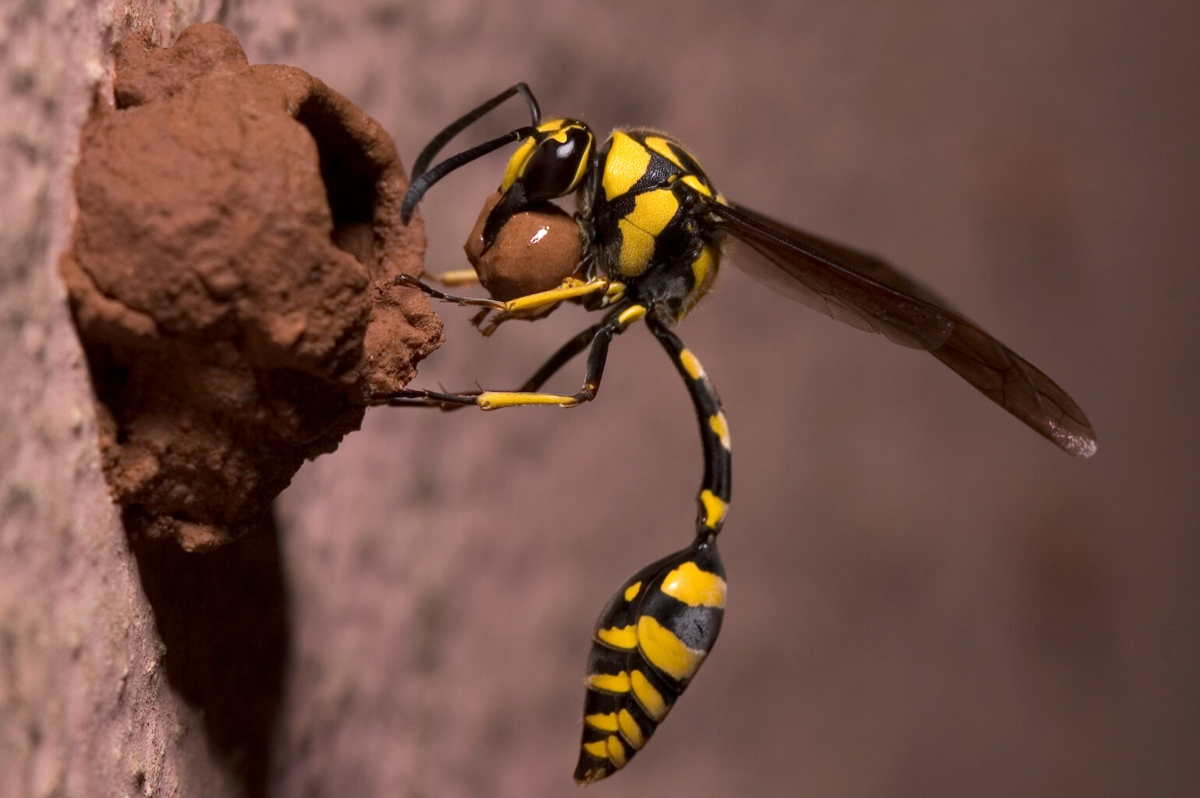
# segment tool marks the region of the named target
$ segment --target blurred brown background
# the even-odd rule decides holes
[[[408,163],[441,126],[516,80],[529,81],[548,114],[584,117],[600,131],[618,125],[658,126],[689,144],[725,195],[773,216],[884,256],[940,293],[1062,384],[1086,410],[1101,438],[1093,461],[1073,461],[998,409],[930,357],[860,333],[776,296],[731,269],[679,331],[721,391],[735,444],[735,498],[721,543],[731,590],[725,628],[712,656],[652,742],[622,774],[589,789],[605,795],[772,796],[1194,796],[1200,788],[1200,542],[1197,303],[1200,11],[1167,0],[1050,4],[1031,0],[883,2],[484,2],[480,0],[234,0],[196,12],[234,28],[252,61],[296,64],[348,96],[390,129]],[[582,410],[526,409],[489,414],[377,409],[338,452],[307,465],[278,503],[281,574],[288,603],[289,666],[263,766],[271,796],[571,796],[590,625],[612,591],[639,567],[689,542],[702,459],[684,387],[649,334],[636,329],[614,343],[600,399]],[[513,388],[589,318],[569,308],[536,325],[510,324],[486,341],[468,327],[468,313],[445,308],[447,344],[424,365],[416,386]],[[502,153],[447,178],[424,202],[431,271],[463,266],[461,244],[504,165]],[[525,123],[516,101],[460,144]],[[571,366],[561,385],[575,389],[583,366]]]

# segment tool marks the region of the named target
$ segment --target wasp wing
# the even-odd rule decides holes
[[[992,400],[1070,454],[1089,458],[1096,450],[1096,435],[1082,410],[1069,395],[1042,372],[964,316],[948,308],[940,298],[878,258],[811,235],[741,207],[714,203],[712,209],[719,229],[732,237],[732,258],[745,272],[778,292],[860,329],[880,333],[896,343],[929,351]]]

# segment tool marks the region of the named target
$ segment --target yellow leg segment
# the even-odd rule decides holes
[[[543,308],[565,300],[601,293],[606,296],[609,304],[616,302],[624,295],[625,284],[600,278],[584,281],[571,277],[566,278],[558,288],[532,294],[507,301],[501,301],[489,298],[474,298],[449,295],[425,285],[418,279],[409,275],[398,275],[394,280],[395,285],[418,289],[428,296],[442,301],[470,307],[483,307],[506,314]],[[432,279],[462,280],[467,281],[467,269],[459,272],[447,272]]]
[[[556,405],[562,407],[571,407],[579,404],[583,399],[573,396],[545,393],[508,392],[494,391],[485,391],[478,395],[477,404],[482,410],[491,410],[500,408],[533,405]]]
[[[424,278],[448,287],[457,287],[474,284],[478,282],[478,276],[473,269],[459,269],[433,273],[427,273]]]
[[[596,278],[586,282],[569,276],[558,288],[527,295],[504,303],[504,312],[513,312],[537,309],[566,300],[603,292],[608,294],[613,283],[604,279]]]

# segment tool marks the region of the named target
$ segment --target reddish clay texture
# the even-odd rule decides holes
[[[168,50],[128,40],[118,58],[114,108],[99,108],[85,126],[76,178],[79,213],[74,243],[60,264],[101,407],[101,446],[106,477],[132,532],[177,539],[187,549],[221,545],[254,526],[304,461],[334,450],[344,435],[359,428],[369,394],[400,389],[415,373],[414,365],[441,342],[441,324],[420,294],[391,287],[391,276],[420,273],[424,242],[420,223],[404,228],[397,212],[408,183],[392,141],[383,129],[349,101],[303,71],[285,66],[250,66],[234,35],[217,24],[189,27]]]
[[[484,288],[496,299],[508,300],[557,287],[578,268],[581,254],[581,243],[578,225],[570,215],[551,203],[535,203],[513,217],[499,232],[493,245],[484,251],[483,231],[488,217],[502,195],[497,191],[487,198],[464,249]]]

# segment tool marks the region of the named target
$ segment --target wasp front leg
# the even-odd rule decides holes
[[[560,302],[592,296],[601,295],[600,306],[616,304],[624,295],[625,284],[601,278],[585,280],[567,276],[558,287],[505,301],[489,298],[465,297],[445,293],[426,284],[419,279],[410,275],[399,275],[393,279],[395,285],[419,290],[427,296],[440,301],[466,307],[479,307],[484,309],[472,319],[472,323],[486,336],[490,336],[500,324],[511,318],[543,315]],[[466,285],[473,281],[468,278],[468,269],[429,276],[434,280],[447,285]],[[488,321],[488,316],[494,311],[495,315]]]
[[[425,278],[433,281],[447,287],[460,287],[469,285],[473,285],[479,282],[479,277],[474,269],[466,268],[433,273],[427,272]]]
[[[705,457],[705,471],[697,501],[696,536],[691,546],[654,563],[627,580],[609,602],[597,621],[588,667],[582,746],[574,777],[582,785],[602,779],[623,768],[657,729],[715,644],[721,626],[727,593],[724,569],[715,542],[724,522],[730,500],[731,470],[729,430],[717,394],[698,361],[673,333],[655,320],[648,321],[651,330],[671,356],[686,384],[698,417]]]
[[[615,284],[601,277],[586,281],[571,277],[566,278],[559,287],[505,301],[488,298],[475,298],[450,295],[429,286],[417,278],[410,275],[398,275],[394,280],[395,285],[417,289],[428,296],[437,300],[462,306],[480,307],[507,314],[540,309],[567,300],[599,293],[611,293]]]

